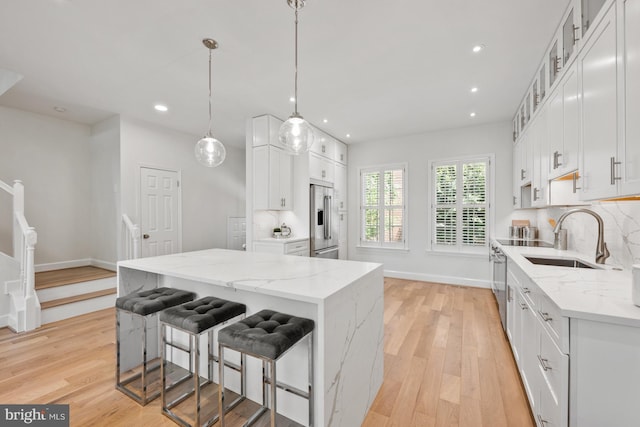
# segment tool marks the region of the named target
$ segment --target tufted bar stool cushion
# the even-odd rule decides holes
[[[314,320],[302,318],[269,310],[263,310],[218,331],[218,342],[232,349],[268,358],[275,360],[315,328]]]
[[[198,334],[210,328],[242,314],[246,313],[246,306],[243,304],[213,297],[205,297],[200,299],[167,309],[161,313],[160,320],[163,322],[190,332]]]
[[[116,307],[136,314],[144,316],[155,313],[174,306],[193,300],[196,295],[195,293],[173,288],[162,287],[154,289],[132,293],[122,297],[117,298],[116,303]]]

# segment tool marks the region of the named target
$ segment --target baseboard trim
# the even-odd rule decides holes
[[[0,328],[7,327],[9,327],[9,315],[7,314],[3,315],[0,315]]]
[[[69,268],[80,267],[92,265],[90,257],[86,259],[81,259],[65,261],[51,263],[39,264],[35,265],[35,272],[51,271],[55,270],[59,270]]]
[[[116,272],[117,271],[117,267],[116,263],[101,260],[93,259],[91,261],[91,265],[97,267]]]
[[[422,273],[388,270],[384,270],[384,276],[386,277],[410,280],[414,280],[462,286],[467,286],[481,288],[490,288],[490,282],[487,280],[481,280],[450,276],[438,275]]]
[[[88,259],[83,259],[64,261],[52,263],[39,264],[35,265],[35,273],[49,271],[59,270],[69,268],[81,267],[88,266],[93,266],[106,269],[112,271],[116,271],[117,269],[115,263],[95,259],[87,258]]]

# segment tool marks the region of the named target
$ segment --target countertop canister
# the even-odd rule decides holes
[[[636,306],[640,306],[640,264],[636,264],[632,266],[632,301]]]

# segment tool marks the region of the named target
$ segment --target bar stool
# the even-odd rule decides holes
[[[276,427],[276,389],[279,388],[308,400],[309,408],[309,427],[313,426],[313,339],[314,321],[268,310],[263,310],[257,313],[220,330],[218,334],[219,356],[219,366],[223,366],[225,348],[240,352],[242,356],[249,355],[262,360],[263,371],[262,384],[262,406],[248,420],[243,426],[249,426],[259,419],[268,410],[267,401],[267,385],[270,385],[270,422],[272,427]],[[277,381],[276,368],[276,362],[296,344],[305,338],[308,338],[308,390],[304,391]],[[219,397],[220,419],[220,427],[224,427],[225,423],[223,402],[224,394],[220,392]],[[219,391],[224,388],[224,372],[220,367],[219,380]],[[267,373],[267,364],[269,367],[270,379]]]
[[[143,406],[160,395],[160,389],[148,396],[148,391],[150,384],[148,374],[158,369],[160,365],[149,368],[149,362],[147,358],[147,320],[164,309],[190,301],[196,297],[195,293],[173,288],[162,287],[154,289],[132,293],[116,299],[116,350],[117,356],[116,379],[116,388]],[[120,336],[121,316],[123,312],[131,316],[134,323],[137,318],[142,322],[142,342],[141,347],[142,355],[141,372],[136,373],[123,380],[121,376],[121,345]],[[137,379],[141,379],[139,393],[129,386]]]
[[[208,384],[213,383],[213,362],[219,362],[213,351],[214,345],[214,328],[227,322],[231,319],[240,316],[244,317],[246,310],[246,305],[213,297],[206,297],[167,309],[160,314],[162,345],[162,365],[161,369],[162,383],[162,413],[179,424],[185,426],[209,426],[217,421],[219,417],[218,411],[201,424],[201,389]],[[171,347],[188,354],[189,371],[182,378],[178,379],[167,385],[167,373],[169,369],[167,357],[167,346]],[[200,337],[204,334],[208,334],[208,346],[207,363],[208,369],[207,378],[203,383],[200,374]],[[174,409],[195,394],[195,407],[193,424],[177,413]],[[228,362],[226,366],[241,373],[241,396],[229,405],[229,410],[244,400],[244,379],[243,358],[238,366]],[[189,343],[187,347],[173,339],[167,340],[167,328],[180,331],[187,335]],[[191,377],[194,381],[192,386],[170,402],[166,402],[169,392],[180,387]],[[222,370],[225,365],[220,365]]]

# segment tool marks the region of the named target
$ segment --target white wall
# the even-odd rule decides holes
[[[89,126],[15,109],[0,106],[0,180],[10,184],[16,179],[22,180],[25,187],[25,215],[30,225],[36,228],[38,239],[35,255],[36,264],[50,263],[87,258],[89,253],[90,243],[88,236],[90,229],[90,153],[88,141],[90,132]],[[6,203],[10,203],[10,198],[3,196],[0,200],[2,206],[0,224],[0,250],[11,255],[11,210],[6,208]]]
[[[120,119],[118,115],[92,126],[89,140],[91,160],[91,250],[90,255],[93,260],[111,264],[113,269],[118,259],[117,236],[119,235],[120,213]]]
[[[499,231],[508,227],[511,211],[512,152],[511,125],[508,121],[492,124],[462,128],[349,145],[348,185],[349,197],[349,259],[383,263],[386,275],[420,280],[488,287],[491,275],[488,253],[478,256],[441,254],[427,251],[430,238],[430,222],[431,218],[428,191],[430,182],[429,161],[462,156],[495,154],[495,228]],[[408,162],[408,251],[379,250],[358,248],[359,238],[359,168],[369,166]]]
[[[183,241],[182,246],[183,251],[189,251],[217,247],[226,248],[226,225],[228,216],[245,216],[245,151],[231,146],[230,142],[224,141],[227,152],[226,160],[221,166],[212,169],[199,165],[194,157],[194,145],[201,136],[192,135],[167,129],[129,118],[120,118],[121,199],[122,213],[128,214],[134,221],[138,221],[136,184],[140,164],[181,171]]]

